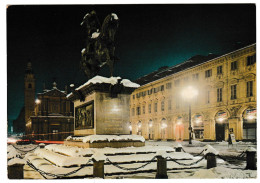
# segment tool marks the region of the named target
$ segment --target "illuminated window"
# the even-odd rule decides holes
[[[164,101],[162,101],[161,104],[161,111],[164,111]]]
[[[205,78],[211,77],[212,75],[212,69],[208,69],[210,70],[206,70],[205,73]]]
[[[151,113],[151,103],[150,105],[149,103],[148,108],[149,113]]]
[[[254,56],[248,56],[247,59],[247,66],[252,65],[255,63],[256,63],[256,55],[252,55]]]
[[[249,81],[248,83],[247,81],[247,97],[249,97],[253,96],[253,81]]]
[[[237,70],[238,66],[237,68],[237,61],[233,61],[235,62],[231,62],[231,70]]]
[[[172,87],[172,83],[166,83],[166,89],[171,89]]]
[[[137,109],[137,115],[140,115],[141,114],[140,107],[137,107],[136,111]]]
[[[157,103],[155,103],[154,106],[154,112],[157,112]]]
[[[218,88],[217,91],[217,102],[222,102],[222,88]]]
[[[217,69],[217,73],[218,75],[223,73],[222,70],[222,66],[218,66]]]
[[[231,100],[236,99],[237,99],[237,85],[232,85],[231,88]]]

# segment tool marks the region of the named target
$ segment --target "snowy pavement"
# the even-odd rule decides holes
[[[101,148],[103,149],[91,148],[87,149],[62,145],[48,145],[43,149],[37,148],[32,153],[28,153],[24,158],[29,160],[38,168],[50,173],[58,173],[63,174],[78,169],[78,167],[88,161],[92,155],[96,153],[105,154],[111,161],[116,163],[123,167],[132,168],[138,167],[148,162],[161,150],[167,151],[167,156],[179,160],[183,163],[190,163],[199,160],[203,155],[195,157],[194,156],[200,153],[204,148],[208,144],[218,151],[221,156],[232,158],[237,156],[243,152],[246,148],[251,147],[256,148],[256,144],[251,143],[239,142],[235,145],[230,145],[226,142],[206,142],[192,141],[191,146],[188,142],[164,141],[146,141],[144,147],[112,148]],[[167,174],[169,179],[206,179],[210,178],[223,179],[251,179],[257,177],[257,170],[245,170],[246,165],[246,161],[242,160],[227,161],[217,158],[217,167],[209,169],[206,169],[206,160],[204,159],[197,164],[188,167],[180,165],[172,161],[167,160]],[[107,161],[105,161],[105,179],[154,179],[156,172],[156,161],[154,161],[142,168],[129,174],[129,171],[118,168]],[[24,179],[42,179],[44,177],[27,165],[24,165]],[[81,176],[92,176],[93,170],[91,161],[89,165],[83,168],[75,174],[69,175],[72,177],[76,175]],[[16,154],[21,155],[16,149],[9,145],[8,148],[8,159],[15,157]],[[27,150],[33,149],[36,145],[15,145],[18,149]],[[181,144],[185,152],[174,152],[174,147],[180,146]]]

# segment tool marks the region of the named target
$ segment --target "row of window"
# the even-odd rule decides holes
[[[152,93],[156,93],[160,91],[164,91],[164,85],[161,85],[161,86],[154,88],[151,89],[146,91],[140,92],[135,95],[133,95],[133,99],[135,99],[135,97],[138,98],[142,97],[141,96],[143,97],[147,95],[151,95]],[[166,89],[170,89],[172,88],[172,84],[170,83],[166,83]]]
[[[140,98],[142,96],[146,96],[146,94],[151,95],[152,93],[156,93],[160,91],[164,91],[164,85],[161,85],[161,86],[154,88],[151,89],[146,91],[140,92],[136,94],[136,98]],[[255,54],[252,56],[248,56],[247,59],[247,66],[252,65],[255,63],[256,63],[256,56]],[[238,63],[237,61],[233,61],[232,63],[231,61],[231,70],[237,70],[238,68]],[[208,78],[212,76],[212,69],[210,69],[205,71],[205,78]],[[222,65],[217,67],[217,75],[219,75],[223,74],[223,67]],[[199,80],[199,74],[197,73],[192,75],[192,80],[195,81]],[[180,84],[180,80],[179,79],[174,81],[174,84],[177,88]],[[166,84],[166,89],[171,89],[172,87],[172,86],[171,82],[167,83]],[[185,76],[184,81],[188,81],[189,79],[190,78],[186,77]],[[135,95],[133,95],[133,99],[135,99]],[[235,88],[234,89],[235,91]]]
[[[249,97],[253,96],[253,81],[249,81],[248,83],[247,81],[247,97]],[[231,85],[231,100],[237,99],[237,85]],[[223,100],[223,88],[217,88],[217,102],[222,102]],[[139,106],[137,107],[136,108],[136,113],[137,115],[141,115],[141,107]],[[165,101],[161,101],[161,111],[165,111]],[[180,105],[179,104],[180,102],[179,97],[176,97],[176,108],[178,109]],[[207,102],[208,103],[210,103],[210,91],[207,91],[207,96],[206,94]],[[155,102],[154,105],[154,112],[158,112],[158,102]],[[170,100],[168,100],[168,110],[171,110],[172,108],[172,101]],[[152,108],[151,104],[148,104],[148,113],[150,113],[152,112]],[[145,105],[143,105],[142,108],[142,114],[145,114]],[[135,114],[135,108],[132,108],[132,116],[136,115]]]

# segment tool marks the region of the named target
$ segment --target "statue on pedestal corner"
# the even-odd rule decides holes
[[[113,69],[115,61],[119,60],[115,55],[115,34],[118,28],[119,24],[119,20],[116,14],[112,13],[108,15],[104,20],[102,27],[100,24],[95,11],[90,12],[85,15],[81,24],[84,28],[87,36],[86,39],[86,47],[82,49],[81,54],[81,59],[80,66],[83,71],[88,78],[89,79],[97,75],[97,74],[104,65],[108,65],[110,70],[110,75],[113,76]]]

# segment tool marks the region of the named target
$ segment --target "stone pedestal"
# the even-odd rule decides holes
[[[93,166],[93,177],[97,177],[105,179],[104,178],[104,160],[99,161],[95,161],[94,159]]]
[[[168,179],[167,172],[167,164],[166,159],[161,156],[157,156],[157,168],[156,177],[154,178],[159,179]]]
[[[208,153],[206,156],[207,162],[207,169],[213,168],[216,167],[216,155],[212,153]]]
[[[23,170],[24,164],[13,164],[15,165],[8,166],[8,178],[11,179],[24,179],[24,175]]]

